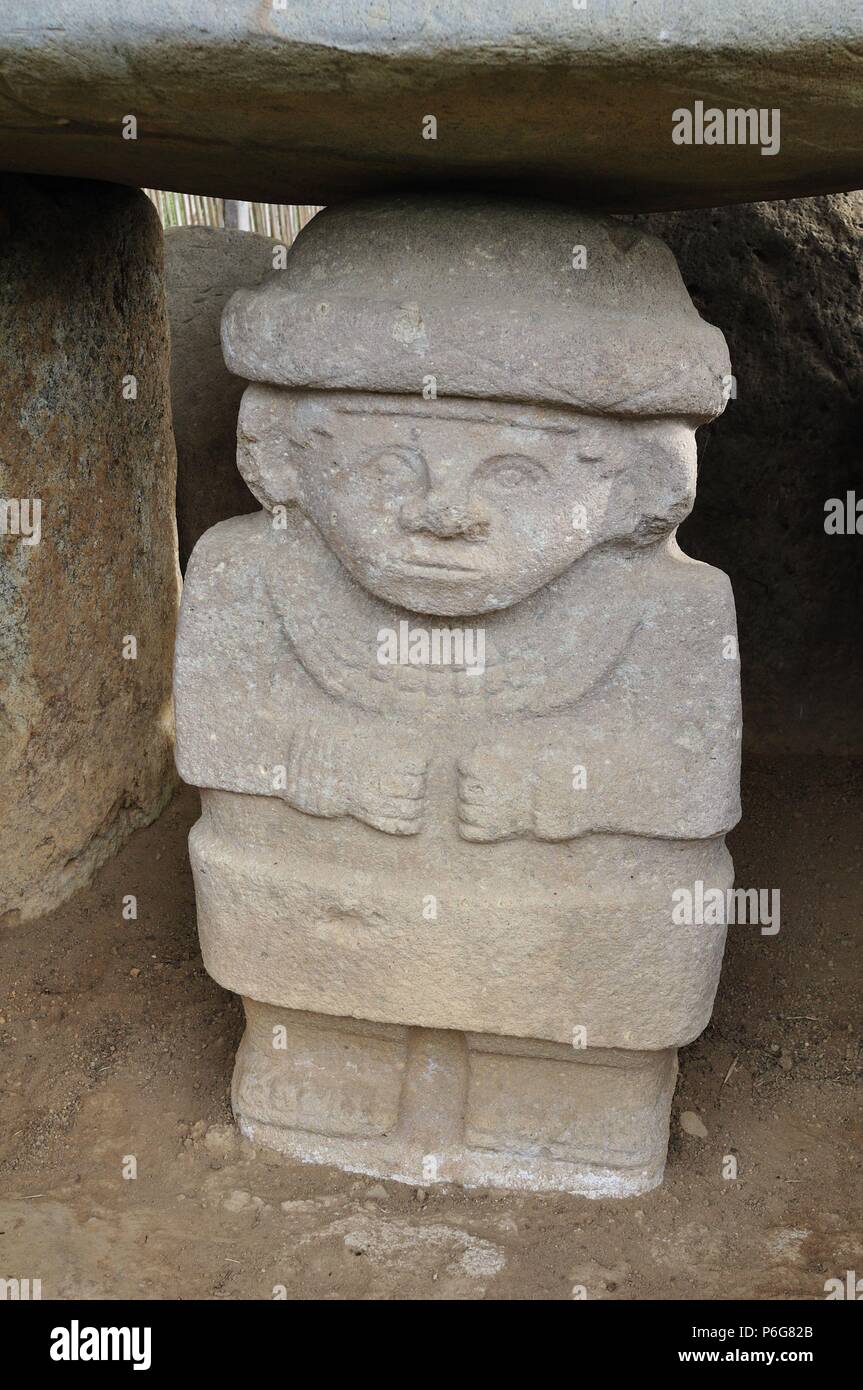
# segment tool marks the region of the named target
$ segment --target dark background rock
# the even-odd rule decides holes
[[[171,389],[174,432],[177,450],[177,520],[180,558],[183,569],[198,537],[223,518],[259,510],[259,505],[243,481],[236,464],[236,431],[240,399],[247,383],[227,371],[221,351],[220,326],[223,307],[236,288],[255,286],[273,270],[273,248],[279,242],[249,232],[207,227],[177,227],[165,233],[165,277],[171,335]]]
[[[162,273],[162,234],[153,206],[141,192],[99,183],[4,176],[0,189],[0,499],[41,498],[41,541],[26,547],[17,534],[0,536],[0,912],[32,917],[70,896],[134,829],[157,816],[177,782],[173,768],[170,672],[178,589],[174,512],[175,462],[168,394],[168,344]],[[137,660],[123,659],[125,636],[137,638]],[[137,399],[123,399],[124,376],[137,379]]]
[[[700,313],[724,330],[739,391],[722,416],[700,432],[699,496],[692,516],[679,531],[682,549],[725,570],[732,579],[738,609],[743,682],[745,738],[751,748],[860,753],[863,742],[863,650],[860,615],[863,598],[863,535],[826,535],[824,502],[854,489],[863,498],[863,193],[634,218],[670,243]]]

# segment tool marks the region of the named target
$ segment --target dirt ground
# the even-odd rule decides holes
[[[203,972],[197,945],[193,890],[184,841],[197,812],[197,795],[184,788],[158,822],[137,835],[88,888],[39,922],[0,924],[0,1276],[41,1278],[44,1298],[268,1299],[282,1285],[290,1299],[569,1299],[580,1285],[591,1299],[823,1298],[825,1279],[863,1268],[859,1089],[860,925],[863,918],[863,766],[816,758],[751,764],[744,771],[744,822],[731,838],[739,885],[781,889],[781,931],[771,938],[747,926],[732,927],[713,1023],[683,1054],[665,1186],[645,1197],[616,1202],[407,1187],[286,1161],[253,1149],[232,1129],[228,1097],[232,1058],[241,1030],[241,1008]],[[689,1110],[701,1117],[707,1137],[684,1133],[679,1116]],[[138,921],[123,920],[122,899],[137,895]],[[726,1154],[738,1158],[738,1179],[722,1178]],[[129,1155],[137,1160],[137,1178],[123,1179]]]

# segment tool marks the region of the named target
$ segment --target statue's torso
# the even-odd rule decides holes
[[[730,882],[730,864],[723,840],[738,766],[736,678],[709,654],[733,621],[722,575],[675,559],[602,557],[559,590],[485,620],[487,665],[484,674],[378,665],[378,630],[407,617],[412,625],[445,626],[447,621],[383,611],[298,531],[280,538],[262,517],[230,521],[208,533],[189,569],[177,654],[178,761],[183,776],[203,789],[204,815],[191,835],[203,948],[210,973],[242,994],[299,1008],[458,1028],[567,1040],[576,1024],[590,1025],[595,1045],[660,1047],[704,1026],[716,985],[724,930],[687,931],[671,924],[668,883]],[[319,780],[354,771],[380,779],[415,760],[426,766],[421,823],[409,833],[385,833],[353,815],[308,814],[288,803],[273,771],[290,767],[298,729],[318,760]],[[558,838],[553,815],[505,838],[467,839],[459,769],[477,755],[476,781],[489,791],[488,817],[513,800],[545,747],[551,748],[552,807],[583,804],[571,782],[575,765],[586,763],[609,824]],[[668,995],[646,1000],[637,1018],[626,1004],[634,977],[657,978],[668,980]],[[719,767],[715,823],[701,819],[707,783]],[[653,792],[657,806],[671,805],[666,821],[653,820]]]

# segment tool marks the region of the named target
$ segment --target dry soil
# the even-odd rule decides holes
[[[647,1197],[618,1202],[406,1187],[283,1161],[238,1140],[227,1100],[233,1055],[241,1030],[240,1004],[206,977],[199,956],[185,836],[197,813],[197,795],[187,789],[66,905],[36,922],[0,922],[0,1084],[0,1276],[41,1278],[44,1298],[270,1299],[281,1285],[290,1299],[570,1299],[578,1286],[592,1299],[823,1298],[825,1279],[863,1268],[860,1228],[859,1017],[863,767],[838,759],[748,763],[743,823],[731,838],[739,885],[781,889],[781,931],[773,937],[746,926],[732,927],[713,1023],[682,1055],[666,1183]],[[680,1117],[689,1111],[699,1118],[707,1136],[685,1132]],[[138,920],[124,920],[121,904],[128,893],[138,897]],[[737,1159],[737,1179],[726,1178],[729,1154]]]

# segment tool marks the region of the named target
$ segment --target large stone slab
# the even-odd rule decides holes
[[[174,510],[175,466],[168,387],[168,340],[162,277],[162,234],[154,208],[141,192],[96,183],[6,176],[0,182],[0,501],[0,659],[0,911],[38,915],[74,892],[133,829],[156,816],[173,788],[170,659],[178,595]]]
[[[171,336],[171,392],[173,427],[177,450],[177,521],[180,558],[183,568],[199,536],[221,519],[257,509],[258,504],[236,468],[236,434],[238,410],[245,383],[228,371],[222,354],[220,338],[221,315],[229,298],[238,288],[255,286],[274,269],[273,248],[280,244],[270,238],[243,231],[209,227],[175,227],[165,234],[165,281]]]
[[[863,9],[845,0],[722,0],[697,6],[686,0],[519,1],[469,6],[458,0],[398,0],[352,5],[336,0],[240,0],[216,6],[209,0],[52,0],[3,0],[0,4],[0,167],[69,174],[250,199],[320,203],[405,182],[430,187],[453,183],[502,185],[620,208],[672,208],[851,189],[863,185]],[[751,145],[674,144],[673,112],[700,101],[708,108],[780,110],[781,148],[772,156]],[[124,139],[123,120],[131,114],[137,119],[137,139]],[[437,139],[423,138],[424,117],[437,119]]]

